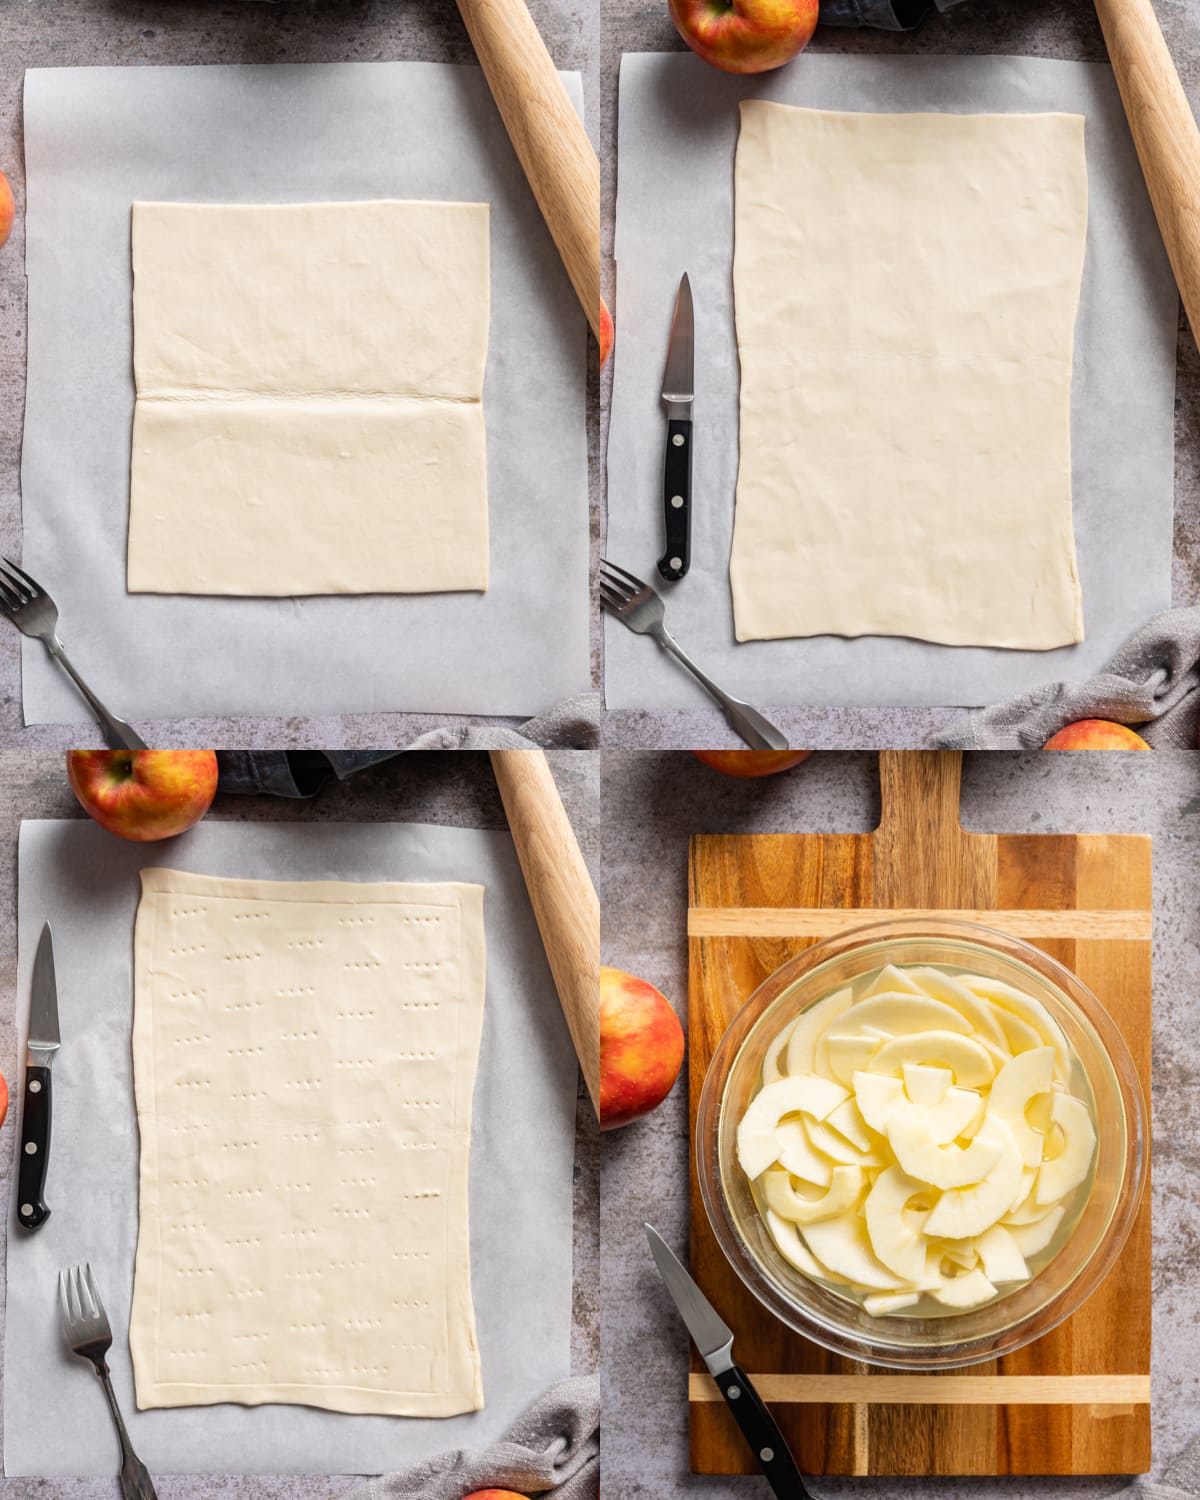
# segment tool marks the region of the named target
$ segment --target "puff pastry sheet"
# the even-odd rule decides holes
[[[956,645],[1050,650],[1084,639],[1071,512],[1070,407],[1074,330],[1085,253],[1087,193],[1082,115],[859,114],[808,110],[753,99],[743,102],[736,159],[734,292],[741,373],[739,469],[730,574],[738,640],[820,635],[897,635]]]
[[[151,869],[143,871],[135,938],[134,1079],[141,1144],[139,1222],[130,1341],[139,1408],[220,1403],[297,1403],[356,1413],[443,1417],[481,1408],[483,1393],[471,1295],[467,1188],[472,1096],[485,1000],[482,886],[242,881]]]
[[[135,203],[132,220],[135,403],[127,577],[130,592],[269,596],[486,589],[488,578],[487,473],[482,399],[489,324],[489,206],[482,203],[376,202],[262,206]]]

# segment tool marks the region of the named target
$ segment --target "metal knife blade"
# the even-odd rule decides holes
[[[677,581],[687,574],[690,564],[691,508],[694,381],[694,312],[689,278],[685,272],[679,285],[674,309],[662,395],[668,417],[664,467],[663,490],[665,550],[657,565],[660,575],[669,581]]]
[[[668,407],[668,415],[685,419],[689,417],[694,398],[694,310],[689,278],[685,272],[678,287],[668,349],[668,355],[661,398]]]
[[[775,1419],[732,1354],[733,1335],[691,1277],[651,1225],[643,1225],[659,1273],[746,1442],[755,1455],[777,1500],[811,1500],[798,1468]]]
[[[30,1231],[38,1229],[50,1215],[43,1193],[49,1161],[51,1130],[51,1062],[60,1045],[60,1036],[52,932],[47,922],[43,927],[35,957],[31,985],[30,1018],[21,1127],[21,1142],[18,1166],[17,1218],[22,1227]]]
[[[32,975],[28,1051],[31,1064],[48,1066],[60,1045],[60,1035],[52,931],[48,921],[43,927],[36,952]]]
[[[718,1315],[685,1268],[651,1225],[645,1223],[644,1228],[657,1269],[706,1365],[714,1375],[732,1367],[733,1332]]]

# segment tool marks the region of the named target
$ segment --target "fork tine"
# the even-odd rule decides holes
[[[107,1322],[107,1318],[101,1298],[96,1286],[90,1262],[85,1264],[85,1281],[93,1311],[92,1316],[99,1321]]]
[[[607,602],[617,607],[627,603],[628,599],[617,590],[613,589],[606,583],[602,581],[599,588],[599,592],[602,602]]]
[[[85,1317],[90,1321],[94,1321],[97,1316],[97,1309],[94,1296],[94,1285],[91,1279],[90,1265],[86,1264],[79,1272],[79,1280],[82,1310]]]
[[[615,564],[606,559],[601,559],[603,566],[616,575],[635,591],[647,587],[644,581]]]
[[[65,1330],[69,1329],[71,1322],[70,1311],[67,1298],[66,1284],[63,1271],[58,1272],[58,1295],[60,1307],[60,1312]]]
[[[0,569],[0,601],[7,610],[15,612],[20,606],[21,602],[20,598],[7,583],[7,576]]]
[[[0,560],[28,589],[32,598],[41,592],[40,586],[35,581],[7,556],[2,556]]]
[[[66,1296],[68,1317],[72,1325],[77,1325],[81,1320],[80,1307],[76,1283],[77,1268],[69,1268],[66,1274]]]
[[[630,589],[621,579],[601,572],[599,579],[601,587],[606,587],[620,598],[625,599],[632,598],[635,590]]]

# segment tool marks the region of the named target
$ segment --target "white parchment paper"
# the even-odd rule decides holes
[[[609,443],[607,557],[653,582],[662,545],[661,480],[665,419],[659,398],[674,299],[681,272],[689,272],[695,301],[696,345],[692,568],[685,581],[665,587],[668,626],[699,663],[730,692],[761,705],[980,705],[1016,694],[1042,682],[1094,673],[1150,615],[1170,605],[1174,402],[1178,299],[1109,66],[1007,57],[883,57],[807,54],[791,67],[750,79],[721,74],[690,54],[633,54],[623,57],[620,79],[616,239],[618,327]],[[1080,645],[1042,653],[947,647],[903,638],[823,638],[735,643],[728,573],[738,456],[738,367],[731,287],[733,168],[739,100],[748,96],[818,108],[877,111],[1011,112],[1064,111],[1084,114],[1089,181],[1088,245],[1077,331],[1072,404],[1073,505],[1087,638]],[[609,708],[694,708],[710,705],[701,689],[649,641],[606,622],[606,700]]]
[[[117,1470],[115,1439],[95,1375],[62,1344],[56,1302],[57,1269],[89,1259],[114,1327],[113,1378],[136,1448],[153,1473],[365,1473],[385,1470],[440,1451],[489,1443],[546,1387],[570,1372],[572,1189],[577,1064],[556,997],[511,840],[505,833],[416,825],[205,823],[178,840],[150,847],[123,843],[86,821],[24,821],[19,842],[19,1055],[23,1057],[32,958],[43,921],[53,923],[63,1046],[54,1064],[53,1134],[46,1198],[52,1217],[33,1235],[9,1228],[4,1359],[4,1445],[6,1475],[107,1475]],[[132,938],[140,868],[154,863],[214,875],[277,879],[472,881],[484,883],[487,981],[483,1037],[474,1101],[470,1178],[472,1280],[485,1393],[483,1411],[444,1420],[352,1416],[303,1407],[234,1405],[136,1412],[127,1340],[137,1226],[138,1144],[131,1075]]]
[[[29,326],[27,401],[22,468],[25,568],[57,598],[66,647],[105,700],[128,719],[206,715],[320,715],[378,710],[530,715],[589,687],[585,394],[587,329],[581,312],[479,69],[430,63],[33,69],[25,80]],[[258,203],[382,198],[491,202],[492,312],[485,390],[491,544],[491,584],[485,594],[247,599],[127,595],[125,571],[132,410],[130,206],[134,199]],[[25,641],[22,659],[26,722],[84,722],[88,711],[37,642]],[[577,109],[583,109],[579,76],[563,75]]]

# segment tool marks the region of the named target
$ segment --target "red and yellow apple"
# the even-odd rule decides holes
[[[4,174],[0,171],[0,247],[4,244],[10,236],[15,217],[15,204],[10,184]]]
[[[527,1496],[505,1489],[490,1488],[475,1491],[464,1497],[464,1500],[528,1500]]]
[[[600,1123],[603,1130],[618,1128],[653,1110],[668,1095],[678,1076],[684,1053],[684,1035],[679,1020],[666,998],[653,985],[614,968],[600,967]]]
[[[67,757],[69,782],[78,800],[91,817],[110,832],[132,841],[147,842],[174,837],[191,827],[205,815],[217,790],[218,770],[216,754],[210,750],[113,751],[69,751]]]
[[[1125,725],[1100,719],[1086,719],[1067,725],[1048,740],[1042,748],[1049,750],[1148,750],[1152,748],[1139,735]]]
[[[768,776],[787,770],[801,763],[811,755],[812,751],[695,750],[694,755],[710,768],[734,777],[753,778]]]
[[[9,1100],[9,1096],[7,1084],[3,1076],[0,1074],[0,1125],[2,1125],[7,1115]]]
[[[682,38],[695,53],[712,65],[730,73],[753,74],[776,68],[792,60],[809,42],[817,25],[820,0],[669,0],[671,16]]]
[[[612,351],[615,338],[615,329],[613,320],[607,305],[602,299],[600,304],[599,333],[598,337],[600,361],[600,367],[603,368]]]

